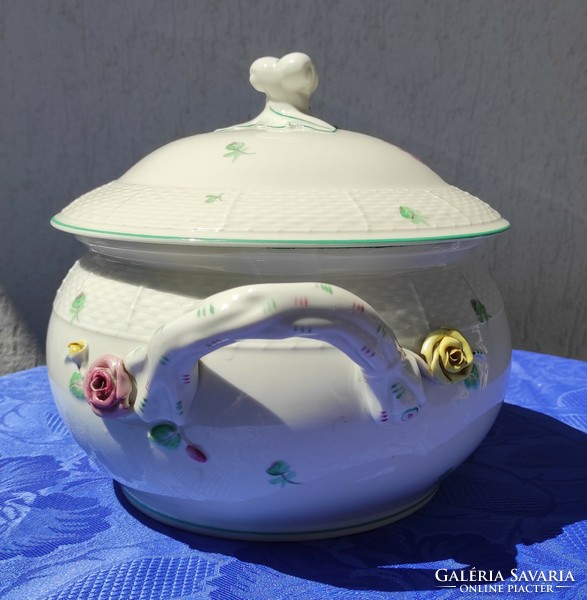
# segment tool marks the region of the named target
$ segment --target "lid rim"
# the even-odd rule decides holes
[[[501,225],[491,229],[441,235],[432,235],[417,237],[401,237],[349,239],[340,238],[324,239],[278,239],[238,238],[191,236],[179,236],[155,234],[126,232],[117,232],[90,228],[64,223],[55,216],[50,221],[52,226],[63,231],[94,238],[116,240],[136,240],[150,241],[154,243],[201,246],[231,246],[252,247],[257,246],[270,247],[354,247],[377,246],[392,246],[412,244],[424,244],[438,242],[446,242],[497,235],[506,231],[511,227],[510,223],[502,218],[497,221]]]
[[[484,236],[500,232],[507,227],[507,221],[486,203],[468,193],[448,184],[429,186],[397,186],[348,188],[328,187],[310,189],[234,189],[227,185],[217,195],[203,188],[163,187],[126,183],[116,180],[85,194],[53,217],[53,225],[67,232],[84,232],[87,236],[114,239],[143,239],[155,242],[198,245],[285,246],[334,246],[393,245],[409,243],[424,243]]]

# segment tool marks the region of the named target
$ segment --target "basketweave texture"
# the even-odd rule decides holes
[[[196,308],[201,301],[211,295],[230,288],[256,283],[250,276],[184,273],[152,269],[135,268],[87,256],[76,263],[64,280],[54,301],[54,312],[64,320],[89,330],[145,342],[158,327]],[[503,304],[495,284],[485,273],[472,266],[464,269],[452,268],[428,269],[409,273],[359,278],[328,276],[327,283],[346,288],[371,304],[380,315],[389,322],[399,340],[405,344],[413,344],[424,334],[441,327],[468,329],[477,326],[503,309]]]
[[[162,238],[179,241],[273,241],[376,242],[464,237],[492,232],[503,227],[499,214],[483,201],[453,186],[446,185],[425,189],[409,187],[403,188],[342,190],[304,189],[295,191],[259,189],[247,190],[158,187],[127,183],[117,180],[83,195],[62,211],[53,222],[64,229],[82,233],[117,237]]]

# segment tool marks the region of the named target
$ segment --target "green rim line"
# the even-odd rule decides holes
[[[170,523],[176,523],[180,526],[186,526],[203,530],[220,532],[228,534],[245,535],[250,535],[260,537],[308,536],[342,532],[349,532],[359,529],[374,527],[379,523],[383,524],[394,518],[399,518],[401,514],[414,512],[419,507],[424,505],[434,496],[438,489],[438,486],[434,486],[429,492],[412,504],[394,513],[369,521],[357,523],[343,527],[300,531],[269,532],[229,529],[211,526],[201,525],[197,523],[176,518],[154,509],[136,498],[125,486],[121,486],[122,490],[124,494],[130,502],[148,514],[157,516],[165,520]]]
[[[351,246],[379,245],[405,243],[411,243],[455,240],[489,236],[504,232],[510,228],[509,224],[494,230],[483,232],[433,236],[414,238],[392,238],[347,240],[349,239],[329,240],[287,240],[265,239],[193,237],[109,231],[67,224],[53,217],[51,223],[65,229],[109,236],[116,236],[122,238],[130,238],[150,240],[165,240],[186,242],[234,244],[267,245],[309,245],[324,246],[328,245]]]

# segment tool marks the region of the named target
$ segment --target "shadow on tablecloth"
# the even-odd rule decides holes
[[[330,540],[290,543],[265,543],[222,540],[186,532],[159,523],[140,513],[126,501],[116,483],[116,495],[128,512],[151,529],[188,545],[195,550],[233,557],[242,563],[262,565],[277,572],[350,590],[400,591],[433,589],[440,584],[435,578],[436,569],[470,567],[501,572],[505,579],[517,565],[519,550],[547,540],[549,544],[537,546],[533,556],[534,568],[567,569],[564,547],[570,540],[556,540],[565,526],[587,519],[587,435],[553,418],[526,408],[505,404],[494,426],[483,443],[465,463],[446,479],[435,498],[417,513],[401,521],[373,531]],[[587,531],[573,531],[577,539],[587,537]]]

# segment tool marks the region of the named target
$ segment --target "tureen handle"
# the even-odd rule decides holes
[[[234,288],[206,298],[193,310],[159,328],[146,345],[129,354],[125,360],[125,369],[135,377],[137,392],[135,410],[140,417],[149,422],[167,420],[180,425],[184,423],[197,389],[197,366],[200,359],[214,350],[243,339],[281,339],[291,337],[313,338],[329,343],[343,352],[355,362],[363,400],[376,421],[383,422],[396,418],[406,420],[415,415],[425,400],[417,362],[412,353],[400,347],[392,330],[370,305],[346,289],[323,283],[301,283],[263,284]]]

